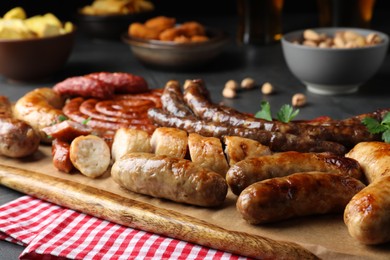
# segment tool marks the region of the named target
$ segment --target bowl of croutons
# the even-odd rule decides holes
[[[288,67],[294,76],[302,82],[311,93],[328,95],[347,94],[357,92],[361,86],[374,76],[380,68],[386,56],[389,42],[389,38],[387,34],[375,30],[358,28],[345,28],[334,27],[330,28],[320,28],[308,29],[286,33],[282,38],[281,43],[284,57]]]
[[[143,22],[154,14],[154,6],[152,2],[145,0],[95,0],[89,5],[84,6],[78,10],[76,17],[77,17],[77,25],[80,31],[92,39],[109,40],[116,40],[120,41],[121,35],[123,32],[127,31],[128,25],[133,22]]]
[[[196,21],[184,21],[180,23],[174,17],[158,16],[149,19],[142,23],[137,22],[129,25],[128,31],[122,35],[122,39],[129,47],[133,55],[143,64],[147,66],[158,68],[182,70],[195,68],[217,58],[223,51],[226,45],[229,41],[229,37],[227,33],[221,30],[214,28],[207,27]]]
[[[40,81],[48,79],[64,67],[73,49],[75,29],[74,25],[70,22],[61,22],[54,14],[49,13],[27,17],[25,10],[21,7],[15,7],[2,16],[0,20],[0,75],[9,80],[16,81]]]

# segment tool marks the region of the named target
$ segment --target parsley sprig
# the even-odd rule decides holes
[[[277,113],[276,115],[276,119],[282,122],[287,123],[294,119],[298,114],[299,113],[299,109],[294,110],[294,109],[291,105],[285,104],[280,109]],[[261,110],[258,111],[255,115],[256,118],[259,118],[264,119],[268,121],[272,121],[272,115],[270,105],[268,101],[262,101],[261,104]]]
[[[382,134],[381,137],[384,142],[389,143],[390,143],[390,112],[386,113],[381,122],[373,118],[369,117],[362,119],[362,123],[366,126],[370,133],[375,134]]]

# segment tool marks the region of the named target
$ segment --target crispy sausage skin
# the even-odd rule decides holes
[[[274,178],[254,183],[246,188],[239,196],[236,205],[238,210],[244,219],[252,224],[264,224],[293,218],[303,216],[343,212],[344,208],[353,196],[365,187],[362,182],[352,177],[339,174],[312,172],[297,173],[284,177]]]
[[[52,143],[52,160],[54,167],[56,167],[59,171],[67,173],[71,172],[74,168],[74,167],[70,159],[70,145],[68,142],[57,139],[54,139]]]
[[[316,171],[323,172],[339,173],[363,180],[363,173],[358,162],[356,160],[326,153],[304,153],[292,151],[288,151],[262,156],[245,159],[230,167],[226,175],[227,182],[234,194],[239,195],[246,187],[255,182],[276,177],[283,177],[298,172]]]
[[[148,116],[156,125],[168,127],[174,127],[185,130],[190,133],[193,132],[197,133],[203,136],[211,136],[221,138],[226,135],[237,136],[253,139],[264,145],[269,146],[272,151],[287,151],[292,150],[304,152],[331,152],[337,154],[345,154],[345,147],[339,143],[311,139],[309,136],[304,137],[286,133],[286,134],[279,132],[273,132],[265,130],[241,127],[233,127],[212,122],[201,120],[195,117],[180,117],[174,116],[159,108],[150,108],[148,111]]]
[[[42,131],[43,128],[51,125],[55,123],[59,122],[59,117],[64,115],[61,110],[64,103],[64,99],[60,95],[56,93],[50,88],[38,88],[33,90],[26,94],[17,101],[14,108],[14,116],[18,119],[22,120],[26,122],[34,128],[40,135],[42,142],[49,143],[53,140],[47,136],[45,132]]]
[[[193,116],[193,114],[190,108],[185,104],[181,90],[181,88],[180,83],[176,80],[171,80],[166,83],[163,92],[161,96],[161,100],[163,109],[173,115],[180,117]]]
[[[354,159],[358,161],[362,168],[364,172],[369,183],[371,183],[385,176],[390,176],[390,144],[382,142],[361,142],[353,147],[345,156]]]
[[[36,131],[29,125],[25,122],[14,118],[10,118],[0,117],[0,155],[2,155],[13,158],[19,158],[27,156],[32,154],[38,150],[39,145],[40,141],[40,137]]]
[[[170,157],[163,155],[155,155],[151,153],[131,153],[123,156],[112,165],[111,174],[112,178],[121,186],[131,191],[159,198],[163,198],[177,202],[206,207],[213,207],[221,205],[226,198],[228,187],[224,178],[220,175],[205,168],[200,167],[189,160]]]
[[[369,183],[367,187],[354,196],[346,207],[344,214],[344,221],[348,229],[350,235],[364,244],[378,244],[385,243],[390,241],[390,154],[390,144],[382,142],[363,142],[354,146],[346,155],[347,157],[354,158],[359,162],[364,172]]]
[[[371,183],[365,188],[356,194],[347,205],[344,212],[344,222],[348,229],[350,235],[362,243],[369,245],[385,243],[390,241],[390,176],[386,176],[373,183]]]

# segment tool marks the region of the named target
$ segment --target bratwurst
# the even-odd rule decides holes
[[[25,122],[21,120],[16,119],[12,117],[12,107],[11,103],[8,98],[4,96],[0,96],[0,155],[2,155],[13,158],[19,158],[27,156],[32,154],[38,149],[40,141],[40,137],[34,129],[30,125]]]
[[[245,159],[231,166],[226,175],[227,182],[234,194],[239,195],[243,189],[255,182],[276,177],[283,177],[298,172],[305,172],[312,171],[338,173],[350,176],[360,180],[363,180],[363,173],[358,162],[353,159],[326,153],[306,153],[291,151],[281,152],[268,155]]]
[[[159,198],[163,198],[177,202],[206,207],[212,207],[221,205],[224,201],[226,197],[228,189],[227,183],[223,177],[217,173],[201,167],[188,160],[184,159],[170,157],[163,155],[155,155],[151,153],[131,153],[123,156],[112,165],[111,174],[112,178],[121,186],[131,191]]]
[[[365,187],[362,182],[352,177],[339,174],[312,172],[297,173],[284,177],[274,178],[254,183],[246,188],[239,196],[236,205],[243,218],[251,224],[261,224],[274,222],[288,219],[303,216],[343,212],[344,208],[353,196]]]

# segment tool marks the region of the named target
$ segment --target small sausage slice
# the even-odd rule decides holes
[[[153,133],[150,141],[152,149],[152,152],[158,155],[166,155],[171,157],[184,158],[187,152],[187,145],[188,141],[187,132],[183,130],[177,128],[165,127],[158,127]]]
[[[95,178],[99,177],[105,173],[108,168],[110,164],[111,158],[110,153],[110,149],[106,142],[101,138],[94,135],[89,135],[85,136],[80,136],[75,138],[72,142],[70,146],[70,159],[73,165],[84,175],[91,178]]]
[[[112,158],[114,161],[120,158],[125,154],[135,152],[151,152],[150,135],[145,131],[137,129],[119,128],[115,133],[111,149]]]
[[[196,133],[190,133],[188,137],[188,147],[192,162],[216,172],[225,177],[227,171],[229,167],[223,152],[222,144],[219,138],[213,137],[205,137],[200,135]]]

